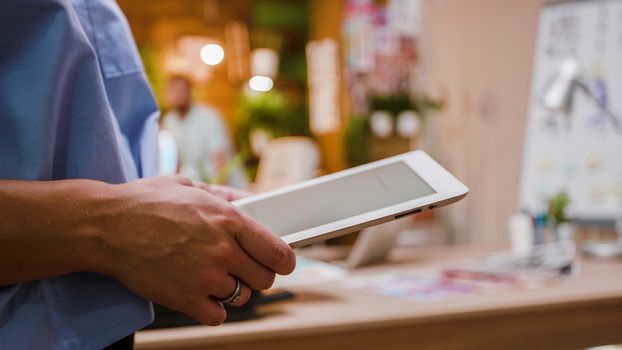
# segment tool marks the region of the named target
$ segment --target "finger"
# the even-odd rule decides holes
[[[244,190],[226,186],[218,185],[208,184],[198,181],[193,182],[194,187],[196,187],[205,190],[218,197],[227,201],[232,201],[246,197],[247,197],[253,193]]]
[[[193,181],[181,175],[177,175],[173,176],[174,181],[184,186],[192,186],[194,185]]]
[[[228,299],[235,293],[237,285],[237,281],[235,277],[229,275],[225,280],[219,287],[213,296],[218,302],[222,303],[222,301]],[[251,293],[250,288],[244,283],[240,280],[240,298],[234,302],[228,304],[234,306],[240,306],[244,304],[249,300]]]
[[[231,274],[237,276],[251,288],[257,290],[265,290],[270,288],[274,282],[275,278],[275,273],[260,264],[240,249],[232,261],[236,261],[233,266],[229,267]]]
[[[201,181],[192,181],[193,186],[204,190],[211,193],[210,189],[210,185]]]
[[[240,299],[236,301],[229,304],[228,305],[236,307],[242,306],[248,302],[250,300],[252,292],[250,288],[244,282],[240,281],[241,285],[241,295]]]
[[[233,210],[237,217],[230,220],[234,227],[230,227],[230,232],[243,250],[255,260],[270,270],[280,274],[288,274],[292,272],[295,266],[296,261],[294,252],[284,241],[244,213],[238,210]]]
[[[250,196],[252,193],[248,191],[242,189],[231,187],[219,185],[208,185],[211,192],[220,197],[229,201],[240,199]]]
[[[197,321],[203,324],[211,326],[217,326],[221,324],[226,320],[227,314],[223,304],[209,297],[202,297],[198,305],[191,305],[190,309],[186,310],[179,310],[193,318]]]

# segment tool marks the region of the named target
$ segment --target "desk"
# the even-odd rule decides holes
[[[398,299],[350,292],[336,288],[338,281],[292,290],[298,295],[294,300],[271,306],[262,311],[268,315],[258,320],[229,324],[214,328],[199,326],[137,332],[135,349],[270,349],[319,349],[323,350],[374,349],[578,349],[590,346],[618,343],[622,343],[622,262],[600,262],[582,259],[580,275],[564,284],[529,290],[520,290],[490,295],[474,295],[437,303],[416,303]],[[390,265],[359,270],[355,274],[370,274],[385,271],[428,269],[451,260],[479,256],[485,251],[472,248],[431,248],[423,250],[395,252]]]

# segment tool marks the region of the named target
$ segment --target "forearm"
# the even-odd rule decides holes
[[[112,276],[137,295],[185,313],[206,324],[218,325],[225,319],[225,310],[219,299],[228,298],[236,285],[236,279],[245,286],[243,298],[231,305],[242,305],[250,296],[250,289],[267,289],[273,284],[275,273],[288,274],[294,269],[295,255],[285,242],[218,196],[233,199],[241,195],[223,187],[202,185],[181,177],[153,177],[118,185],[85,180],[71,180],[42,182],[30,181],[0,181],[0,286],[78,271],[92,271]]]
[[[105,245],[103,228],[98,213],[113,201],[110,190],[113,186],[101,182],[86,180],[40,181],[24,181],[0,180],[0,257],[0,285],[6,285],[79,271],[89,271],[106,272],[105,259],[103,255]]]

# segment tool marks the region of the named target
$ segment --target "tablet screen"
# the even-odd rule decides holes
[[[308,187],[243,205],[239,208],[280,236],[289,234],[348,218],[436,193],[432,188],[403,161],[397,161],[374,169],[328,181]]]

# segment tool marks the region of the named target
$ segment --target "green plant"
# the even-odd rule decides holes
[[[346,127],[344,135],[344,147],[347,164],[350,166],[356,166],[369,162],[369,138],[370,130],[368,118],[359,116],[354,116],[349,118]]]
[[[273,138],[288,136],[304,136],[311,137],[308,117],[304,104],[295,104],[283,93],[274,90],[270,92],[242,96],[238,105],[237,118],[237,123],[236,142],[238,150],[242,156],[245,165],[250,178],[254,179],[257,164],[257,160],[252,151],[249,137],[252,131],[256,129],[262,129],[269,133]]]
[[[548,207],[547,216],[549,221],[556,225],[571,221],[566,214],[566,210],[571,201],[569,196],[567,192],[563,191],[551,197],[548,201]]]
[[[424,95],[416,95],[410,100],[413,106],[413,110],[419,113],[424,116],[428,115],[428,113],[432,112],[436,112],[441,110],[445,108],[445,101],[440,99],[434,99]]]
[[[394,95],[377,95],[372,97],[370,101],[370,110],[381,110],[390,112],[395,118],[401,112],[407,110],[412,110],[423,116],[427,115],[427,113],[440,110],[444,108],[444,101],[440,100],[436,100],[424,95],[417,95],[413,97],[406,94],[396,94]]]
[[[387,111],[395,118],[402,112],[408,110],[413,110],[424,118],[429,112],[441,110],[444,106],[444,102],[440,100],[435,100],[423,95],[412,97],[406,94],[396,94],[394,95],[376,95],[371,98],[369,104],[370,110],[374,111],[378,110]],[[345,153],[346,161],[349,166],[354,166],[366,163],[370,161],[369,149],[370,145],[370,136],[371,132],[369,124],[368,116],[352,116],[348,120],[345,130],[343,141]]]
[[[235,171],[243,166],[243,162],[242,155],[239,153],[234,156],[234,157],[227,161],[217,174],[212,178],[208,175],[202,163],[197,164],[197,168],[202,181],[206,183],[222,185],[226,184],[229,179]]]
[[[162,106],[164,101],[162,94],[164,83],[164,78],[160,68],[157,64],[156,54],[154,50],[151,46],[147,45],[143,45],[138,48],[141,59],[142,60],[145,72],[153,91],[159,106]]]
[[[409,96],[405,94],[397,94],[393,95],[377,95],[372,97],[370,101],[370,111],[388,111],[394,116],[405,110],[409,110],[413,109],[413,105]]]

